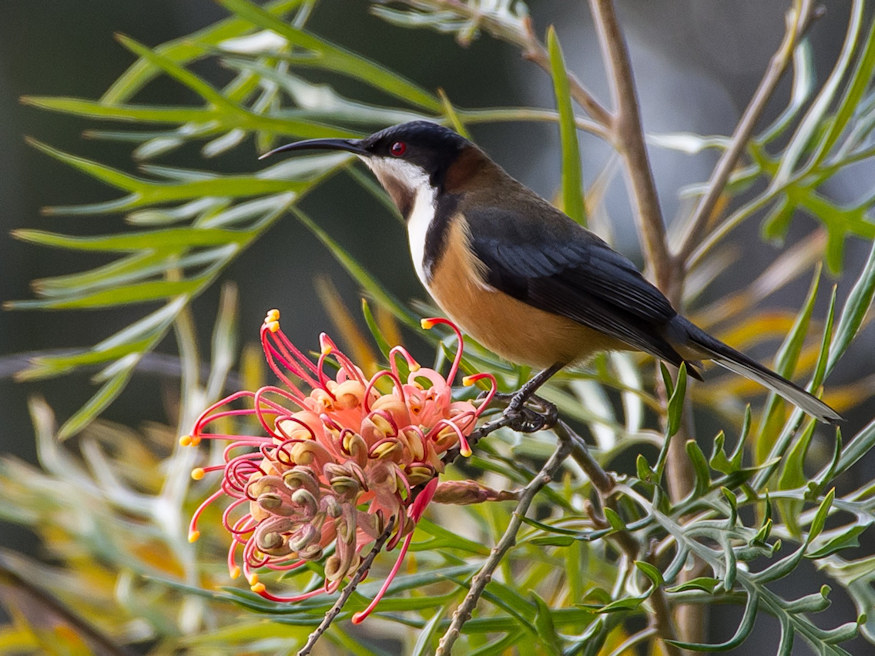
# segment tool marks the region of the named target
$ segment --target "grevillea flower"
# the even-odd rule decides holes
[[[339,589],[344,578],[353,576],[361,562],[361,552],[391,527],[388,550],[404,539],[395,567],[370,607],[354,619],[363,620],[386,591],[408,548],[414,527],[438,489],[438,476],[444,469],[443,455],[457,446],[463,455],[471,454],[467,438],[496,388],[490,373],[465,377],[466,385],[485,378],[490,382],[490,393],[483,402],[453,401],[451,384],[458,370],[463,345],[458,328],[444,319],[423,319],[425,329],[439,323],[450,325],[459,339],[459,347],[446,379],[434,369],[422,368],[405,349],[396,346],[390,353],[390,367],[369,378],[323,333],[320,337],[321,353],[315,363],[297,348],[279,327],[279,312],[271,309],[261,327],[261,343],[269,366],[283,385],[237,392],[209,407],[196,421],[193,432],[181,440],[184,445],[196,445],[203,439],[227,441],[221,464],[192,471],[196,480],[213,471],[222,473],[221,486],[196,510],[190,525],[190,541],[198,539],[197,523],[205,507],[226,497],[229,501],[222,520],[232,539],[227,561],[232,579],[244,573],[253,591],[270,600],[292,602]],[[320,588],[293,595],[272,595],[258,579],[258,570],[289,571],[323,558],[333,545],[333,551],[324,561],[325,582]],[[256,419],[260,434],[238,435],[209,432],[217,421],[244,416]],[[326,364],[332,360],[338,369],[333,378],[325,371]],[[409,374],[401,374],[399,358]],[[235,407],[244,399],[248,407]]]

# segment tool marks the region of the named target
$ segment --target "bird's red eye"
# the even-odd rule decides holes
[[[406,151],[407,148],[406,143],[399,141],[400,142],[395,142],[391,145],[390,150],[391,155],[398,157],[402,156]]]

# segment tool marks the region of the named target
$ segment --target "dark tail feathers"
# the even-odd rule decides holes
[[[825,423],[836,424],[843,421],[843,417],[826,404],[795,384],[767,368],[740,352],[712,337],[691,323],[686,327],[689,337],[689,345],[702,352],[704,357],[712,359],[715,363],[740,375],[755,381],[778,394],[810,415]]]

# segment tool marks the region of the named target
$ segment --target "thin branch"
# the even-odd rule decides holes
[[[635,207],[635,214],[645,259],[652,271],[656,284],[674,302],[680,288],[671,256],[667,246],[666,233],[655,185],[646,150],[633,74],[625,41],[618,22],[612,0],[589,0],[611,86],[615,112],[611,123],[613,141],[623,160],[630,184]]]
[[[606,497],[613,493],[616,483],[612,476],[606,472],[590,453],[583,439],[563,421],[559,420],[553,429],[561,441],[570,441],[572,448],[571,456],[584,472],[602,497]]]
[[[493,574],[505,555],[516,542],[516,536],[522,524],[525,515],[538,492],[551,481],[572,449],[571,440],[559,440],[557,448],[538,473],[522,491],[508,526],[500,541],[496,544],[483,566],[473,579],[467,595],[455,612],[449,627],[440,640],[436,656],[449,656],[453,645],[460,635],[462,626],[469,620],[486,586],[491,580]]]
[[[713,171],[704,194],[687,224],[674,260],[685,267],[688,259],[699,245],[705,229],[711,218],[718,201],[765,108],[792,59],[795,48],[814,20],[820,16],[823,8],[815,5],[814,0],[802,0],[787,11],[785,35],[778,49],[772,57],[768,67],[732,136],[729,146],[723,153]]]
[[[671,656],[679,656],[682,650],[670,641],[677,639],[676,628],[663,586],[656,586],[650,597],[650,603],[653,610],[651,624],[659,638],[665,653]],[[682,623],[678,621],[676,626],[681,627]],[[702,620],[701,615],[698,620]]]
[[[553,429],[561,441],[568,441],[572,446],[571,455],[581,467],[599,493],[605,505],[619,512],[614,495],[617,483],[590,454],[583,439],[565,423],[560,420]],[[666,653],[670,656],[679,656],[680,650],[668,641],[676,639],[675,629],[665,591],[658,586],[650,597],[653,610],[652,632],[647,635],[655,634],[661,639]],[[605,538],[616,543],[623,552],[630,564],[639,558],[640,543],[627,531],[621,530],[612,533]],[[591,508],[590,517],[594,524],[607,528],[609,525],[599,509]]]
[[[362,561],[352,578],[343,589],[334,604],[325,615],[319,625],[309,636],[306,644],[298,651],[297,656],[308,656],[317,642],[330,626],[340,613],[359,584],[367,575],[374,560],[390,537],[395,521],[394,517],[388,521],[384,531],[375,542],[371,550]]]
[[[531,19],[527,17],[516,20],[509,20],[506,15],[489,10],[481,11],[476,3],[470,3],[459,0],[402,0],[407,4],[417,9],[450,12],[467,21],[470,26],[465,33],[469,33],[476,29],[483,29],[495,38],[515,45],[520,49],[524,58],[534,63],[550,75],[551,72],[549,57],[547,50],[535,34]],[[574,75],[569,73],[568,78],[571,96],[589,115],[597,124],[606,127],[611,124],[612,118],[610,114],[583,85]]]

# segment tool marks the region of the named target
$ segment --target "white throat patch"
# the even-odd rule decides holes
[[[389,180],[409,190],[413,196],[413,203],[407,221],[409,244],[414,266],[420,281],[427,286],[430,272],[425,270],[424,260],[425,244],[427,232],[435,213],[436,191],[431,185],[428,174],[421,168],[403,159],[389,159],[373,157],[359,157],[371,169],[385,188],[390,186]]]

